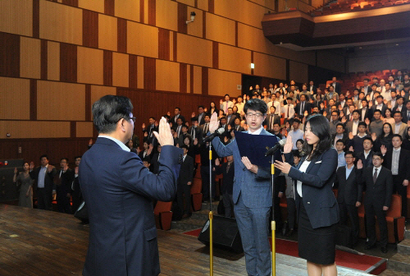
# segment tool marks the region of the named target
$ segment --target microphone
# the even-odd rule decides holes
[[[265,156],[272,155],[276,153],[276,151],[283,147],[286,143],[286,139],[281,139],[276,145],[268,150],[265,154]]]
[[[225,128],[221,127],[222,128],[217,129],[214,133],[208,136],[203,139],[203,142],[207,142],[210,141],[217,136],[218,136],[222,135],[225,131]]]

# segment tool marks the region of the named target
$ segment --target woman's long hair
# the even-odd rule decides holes
[[[317,158],[326,151],[330,149],[332,145],[331,140],[330,129],[328,120],[324,116],[320,114],[316,114],[309,117],[305,123],[304,130],[306,130],[306,126],[309,121],[311,129],[311,131],[320,139],[315,149],[313,149],[313,145],[309,145],[305,139],[303,147],[303,152],[305,152],[308,157],[308,160],[313,160]]]

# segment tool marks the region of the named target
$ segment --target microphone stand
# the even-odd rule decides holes
[[[272,154],[271,157],[271,178],[272,198],[272,205],[271,210],[272,216],[271,227],[271,231],[272,261],[272,276],[276,276],[276,257],[275,238],[276,225],[275,218],[275,212],[274,214],[275,208],[275,202],[274,177],[275,172],[274,163],[274,154]]]
[[[212,192],[212,144],[210,140],[209,142],[209,186],[210,192],[209,190],[210,202],[209,221],[209,227],[210,255],[210,276],[213,276],[213,221],[212,202],[213,197]]]

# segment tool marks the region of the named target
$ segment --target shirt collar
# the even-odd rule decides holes
[[[401,150],[401,147],[397,149],[393,148],[393,151],[398,152]]]
[[[263,128],[262,125],[259,129],[253,132],[252,133],[249,129],[248,134],[255,135],[259,135],[261,132]]]
[[[120,146],[122,150],[130,152],[130,150],[124,143],[117,139],[110,136],[102,135],[97,136],[99,137],[106,138],[111,140],[113,141]]]

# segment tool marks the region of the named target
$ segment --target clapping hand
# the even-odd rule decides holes
[[[357,162],[357,169],[362,169],[363,167],[363,163],[361,159],[360,158]]]

